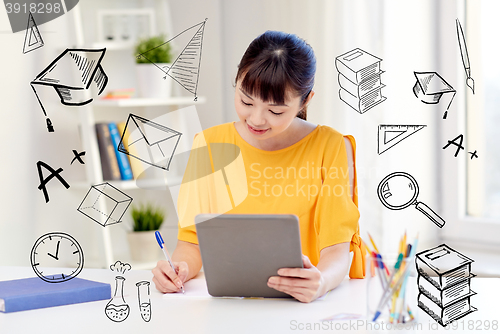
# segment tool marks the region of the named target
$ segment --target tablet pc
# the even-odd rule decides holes
[[[214,215],[202,214],[195,217],[195,222],[203,265],[209,294],[216,297],[290,297],[289,295],[266,286],[269,277],[277,275],[277,270],[281,268],[303,268],[298,216],[292,215],[236,215],[230,214]]]

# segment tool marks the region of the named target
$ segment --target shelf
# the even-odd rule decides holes
[[[139,107],[158,106],[173,105],[196,104],[201,104],[206,102],[205,97],[199,97],[195,102],[193,97],[173,97],[168,99],[146,98],[140,98],[118,99],[101,99],[94,101],[93,106],[98,107]]]
[[[108,42],[101,42],[93,43],[92,46],[93,49],[101,49],[106,48],[107,52],[109,50],[117,50],[115,51],[122,50],[132,50],[135,46],[134,42],[117,42],[110,41]]]
[[[140,186],[137,185],[136,180],[124,181],[103,181],[103,183],[106,182],[117,188],[122,190],[145,189],[162,189],[166,190],[168,186],[167,180],[163,179],[153,179],[149,180],[140,180]],[[87,182],[78,182],[72,184],[75,188],[80,189],[89,189],[91,186],[91,184]],[[178,185],[178,182],[173,183]],[[178,179],[174,181],[179,181]]]

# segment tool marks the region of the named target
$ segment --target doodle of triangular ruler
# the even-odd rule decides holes
[[[405,139],[427,126],[425,125],[379,125],[378,130],[378,153],[379,155],[386,151]]]
[[[23,51],[24,54],[37,49],[45,45],[42,39],[41,35],[32,15],[30,11],[28,19],[28,23],[25,36]]]
[[[202,48],[204,29],[206,21],[200,23],[185,30],[170,40],[170,41],[184,33],[194,32],[193,36],[173,63],[166,73],[184,88],[188,91],[196,96]]]

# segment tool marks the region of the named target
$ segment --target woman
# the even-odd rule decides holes
[[[342,135],[332,128],[313,124],[306,121],[307,107],[314,95],[313,89],[316,61],[313,50],[306,42],[294,35],[272,31],[268,31],[255,39],[248,47],[238,67],[235,90],[235,109],[240,121],[219,125],[203,131],[203,136],[196,136],[193,146],[198,147],[212,143],[230,143],[240,148],[244,163],[249,193],[243,201],[227,213],[296,214],[299,218],[304,268],[283,268],[278,271],[278,276],[268,279],[268,286],[288,294],[302,302],[311,302],[340,284],[347,272],[349,265],[349,250],[355,251],[350,273],[352,278],[362,278],[364,274],[361,241],[359,237],[357,199],[349,194],[349,185],[346,149]],[[178,291],[184,282],[197,275],[202,265],[193,218],[196,213],[221,213],[213,206],[216,201],[198,187],[190,190],[185,188],[178,197],[189,203],[190,216],[181,218],[177,246],[173,254],[177,275],[165,261],[159,261],[153,272],[153,281],[159,291],[165,293]]]

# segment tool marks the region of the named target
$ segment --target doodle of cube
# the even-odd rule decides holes
[[[131,197],[106,182],[98,185],[93,185],[88,192],[77,210],[91,219],[103,226],[106,226],[122,222],[121,219],[132,201]]]

